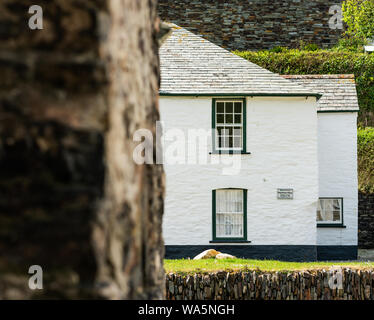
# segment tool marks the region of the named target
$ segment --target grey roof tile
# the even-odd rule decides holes
[[[321,98],[318,102],[318,111],[332,111],[341,110],[358,111],[359,107],[357,95],[356,86],[354,75],[349,74],[347,75],[283,75],[284,78],[299,84],[311,90],[320,90],[323,94]]]
[[[160,94],[206,94],[237,94],[260,95],[296,95],[319,96],[320,92],[319,88],[306,88],[299,84],[284,78],[244,59],[174,24],[170,24],[173,30],[172,34],[164,41],[160,49],[161,85],[160,90]]]
[[[355,81],[353,75],[280,75],[273,73],[234,54],[188,31],[173,24],[169,24],[173,32],[160,48],[161,80],[160,94],[194,94],[198,95],[221,94],[278,95],[322,95],[318,102],[318,110],[322,111],[349,110],[359,110]]]

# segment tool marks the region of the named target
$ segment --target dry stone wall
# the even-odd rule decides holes
[[[205,274],[183,275],[170,273],[166,275],[166,297],[170,300],[374,300],[374,270],[331,269],[331,270],[306,271],[298,272],[269,272],[265,273],[260,271],[236,272],[220,272]]]
[[[159,13],[162,19],[175,23],[203,36],[219,45],[232,50],[243,50],[268,49],[277,46],[286,46],[295,47],[302,40],[308,43],[315,43],[322,47],[329,47],[336,43],[342,33],[342,29],[330,29],[329,20],[334,16],[328,12],[332,6],[341,4],[343,0],[234,0],[230,1],[218,0],[214,1],[198,0],[159,0]],[[332,24],[337,25],[336,20]]]
[[[358,240],[359,248],[364,249],[374,249],[374,194],[369,194],[359,193],[359,200],[358,211],[359,215],[358,222]]]

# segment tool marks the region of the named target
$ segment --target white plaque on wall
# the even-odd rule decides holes
[[[283,200],[292,200],[293,198],[294,190],[292,189],[277,189],[277,198]]]

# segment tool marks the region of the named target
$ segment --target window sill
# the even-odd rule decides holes
[[[240,151],[216,151],[212,152],[209,152],[210,155],[217,155],[222,154],[227,155],[227,154],[231,155],[236,154],[241,155],[245,155],[245,154],[249,155],[251,154],[250,152]]]
[[[234,240],[226,239],[228,240],[224,239],[226,240],[213,240],[208,242],[211,243],[251,243],[251,241],[243,240]]]
[[[342,224],[317,224],[317,228],[346,228],[346,226]]]

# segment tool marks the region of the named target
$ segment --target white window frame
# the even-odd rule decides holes
[[[343,205],[343,198],[341,197],[320,197],[318,200],[317,212],[316,216],[317,224],[318,226],[337,225],[343,225],[344,220],[343,219],[343,212],[344,214]],[[320,206],[320,201],[324,201],[322,200],[338,200],[339,202],[340,216],[340,220],[338,221],[319,221],[317,220],[318,216],[317,217]]]
[[[244,129],[245,121],[244,117],[246,116],[245,109],[245,101],[242,99],[214,99],[214,110],[215,118],[214,116],[215,128],[215,137],[214,142],[216,151],[232,151],[243,152],[245,145],[244,141],[245,127]],[[219,137],[223,137],[224,140],[227,136],[228,139],[232,138],[233,147],[219,147]],[[235,123],[235,116],[240,114],[235,112],[235,103],[241,103],[241,113],[240,111],[241,123]],[[234,144],[235,138],[238,138],[239,136],[234,133],[235,128],[237,128],[240,127],[240,147],[235,147]],[[233,103],[233,109],[232,113],[226,113],[226,103]],[[233,123],[226,123],[226,114],[232,115],[233,119]],[[224,103],[224,111],[219,113],[218,110],[218,103]],[[224,115],[224,122],[219,123],[217,120],[220,115]],[[218,127],[223,127],[224,133],[223,135],[219,135]],[[233,131],[231,136],[225,134],[231,127]]]
[[[247,203],[246,205],[247,197],[247,189],[226,188],[214,190],[213,191],[213,241],[225,241],[229,242],[242,241],[247,241]],[[241,191],[241,211],[236,212],[231,210],[226,212],[219,209],[220,206],[218,202],[219,192],[228,192],[231,191]],[[241,224],[239,226],[239,230],[241,227],[241,233],[236,235],[227,235],[219,233],[219,229],[218,216],[222,214],[224,218],[226,214],[227,215],[240,215],[242,216],[241,220]],[[224,229],[225,228],[225,224],[223,224]]]

